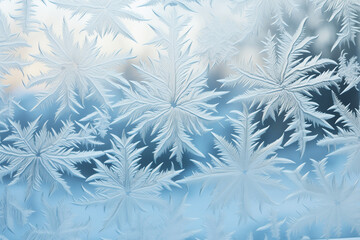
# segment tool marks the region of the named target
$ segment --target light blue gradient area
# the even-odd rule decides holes
[[[183,200],[185,203],[181,217],[172,224],[182,224],[181,229],[194,235],[186,239],[205,239],[206,235],[204,231],[207,222],[214,218],[219,219],[224,233],[233,233],[233,239],[247,239],[252,232],[254,239],[263,239],[265,235],[271,236],[270,230],[256,231],[259,227],[268,224],[272,211],[276,211],[279,220],[299,217],[302,212],[307,212],[303,202],[293,199],[285,201],[287,195],[298,189],[285,175],[276,176],[288,189],[267,189],[267,193],[274,202],[274,206],[264,205],[260,212],[256,203],[250,205],[256,220],[248,219],[244,221],[239,221],[238,206],[236,202],[219,209],[212,209],[208,207],[213,197],[211,187],[203,189],[200,183],[181,184],[181,188],[173,187],[171,191],[163,190],[162,198],[166,201],[172,201],[175,211]],[[61,206],[60,210],[66,212],[69,223],[82,224],[88,223],[88,232],[84,235],[80,235],[79,239],[116,239],[120,236],[130,236],[137,240],[137,235],[143,231],[147,234],[166,230],[167,226],[159,220],[160,212],[165,209],[149,208],[144,219],[140,219],[138,228],[130,228],[129,233],[119,232],[114,224],[102,230],[103,223],[108,213],[102,205],[97,205],[85,207],[73,204],[84,195],[82,186],[89,190],[94,191],[93,187],[79,178],[70,177],[65,174],[65,179],[71,188],[74,196],[69,196],[62,190],[55,191],[51,196],[47,195],[50,191],[48,184],[42,184],[42,193],[34,192],[29,201],[24,203],[26,184],[17,184],[13,186],[8,186],[8,191],[15,203],[19,205],[35,211],[28,220],[34,226],[43,226],[47,221],[43,215],[46,208],[55,208]],[[306,163],[301,174],[313,170],[310,159],[318,161],[326,157],[329,152],[327,148],[317,146],[316,142],[320,137],[308,143],[307,149],[304,156],[300,156],[296,143],[278,151],[278,155],[292,160],[295,164],[285,164],[285,168],[290,170],[294,169],[302,163]],[[209,153],[214,155],[218,153],[214,148],[214,141],[210,131],[194,138],[194,144],[206,155],[205,159],[188,154],[184,154],[184,171],[178,179],[185,177],[198,170],[190,160],[192,159],[203,162],[209,161]],[[258,126],[269,128],[260,141],[264,141],[266,145],[283,135],[285,125],[279,121],[268,120]],[[32,113],[19,110],[16,114],[18,119],[24,124],[41,114],[43,123],[48,120],[48,127],[57,128],[61,125],[52,123],[54,110],[50,108],[48,113],[38,110]],[[327,173],[334,172],[337,178],[340,179],[346,156],[334,156],[328,158]],[[230,141],[229,137],[233,130],[224,116],[224,119],[210,126],[213,132],[221,136],[225,136]],[[230,115],[233,108],[241,110],[242,105],[232,106],[226,103],[227,99],[225,98],[220,100],[218,108],[221,115]],[[141,162],[143,167],[153,160],[151,151],[155,148],[155,144],[149,141],[145,143],[149,150],[144,152]],[[6,229],[4,233],[12,238],[9,239],[21,239],[27,232],[26,228],[16,228],[15,232],[11,233]],[[309,235],[321,238],[322,223],[319,223],[304,232]],[[160,158],[153,166],[164,162],[163,170],[172,166],[167,155]],[[124,129],[124,124],[112,125],[112,134],[120,135]],[[85,176],[90,176],[92,172],[90,164],[83,164],[79,166]],[[32,106],[34,100],[33,96],[28,96],[23,99],[24,107]],[[349,237],[357,236],[348,228],[344,228],[342,236]],[[3,194],[10,179],[5,178],[0,186]],[[281,239],[286,239],[286,225],[282,225],[281,230]],[[95,148],[99,149],[106,149],[110,147],[108,139],[105,139],[106,144]],[[81,115],[91,112],[91,107],[87,107]],[[307,206],[311,208],[312,200],[306,200]],[[310,172],[310,178],[316,181],[314,174]],[[290,133],[285,133],[284,142]],[[175,169],[180,169],[179,165],[175,163]],[[323,134],[319,130],[319,135]],[[143,146],[143,142],[138,146]],[[170,235],[168,239],[173,239]]]

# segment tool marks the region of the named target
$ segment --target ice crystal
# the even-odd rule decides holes
[[[348,159],[345,165],[346,171],[351,172],[360,172],[360,160],[359,156],[360,152],[360,111],[358,110],[354,113],[350,111],[348,107],[344,106],[337,97],[333,94],[334,105],[330,108],[340,114],[340,116],[337,120],[337,122],[342,122],[347,129],[339,127],[337,127],[337,133],[327,132],[327,136],[322,139],[318,141],[318,145],[323,146],[337,146],[337,149],[329,153],[329,155],[338,155],[342,156],[347,155]]]
[[[48,105],[53,102],[61,104],[56,113],[57,118],[64,110],[70,110],[74,113],[78,113],[77,108],[82,108],[82,103],[89,97],[94,98],[102,104],[109,106],[111,105],[111,93],[109,88],[117,88],[117,83],[123,81],[121,74],[116,71],[115,67],[124,60],[124,56],[116,52],[110,56],[100,54],[100,50],[96,45],[98,41],[85,39],[85,42],[81,45],[74,40],[73,31],[70,31],[66,22],[64,19],[61,37],[57,36],[51,27],[45,27],[43,30],[49,41],[51,49],[50,53],[42,51],[39,47],[40,54],[34,56],[36,60],[45,64],[50,70],[38,76],[30,77],[30,81],[29,88],[41,84],[46,84],[46,90],[38,95],[39,100],[35,108],[41,105]]]
[[[116,0],[89,0],[85,1],[81,0],[49,0],[53,3],[62,8],[68,9],[74,12],[74,15],[79,14],[80,16],[89,15],[90,19],[86,22],[85,30],[91,33],[97,32],[101,35],[112,33],[116,35],[120,34],[126,37],[135,41],[134,37],[132,35],[122,20],[129,19],[139,21],[144,20],[140,15],[135,12],[131,11],[129,5],[135,0],[124,0],[120,1]]]
[[[18,8],[16,10],[16,14],[11,16],[19,23],[17,24],[21,26],[23,32],[26,33],[37,31],[38,27],[40,23],[35,17],[36,15],[36,8],[39,6],[36,4],[41,1],[28,0],[17,0],[17,4]],[[44,0],[40,0],[43,2],[44,2]]]
[[[266,24],[270,22],[278,26],[283,31],[287,25],[285,19],[286,15],[291,15],[293,9],[297,6],[294,0],[230,0],[230,5],[232,8],[241,12],[245,11],[246,16],[247,14],[248,27],[245,32],[250,33],[255,30],[258,31],[263,28]]]
[[[161,165],[151,170],[151,164],[141,169],[139,162],[144,148],[136,148],[137,144],[132,142],[133,137],[127,137],[124,135],[120,138],[113,134],[112,147],[108,152],[109,159],[105,161],[105,164],[95,159],[97,166],[95,170],[97,172],[86,180],[92,185],[96,187],[96,192],[92,193],[84,188],[88,195],[76,202],[82,205],[103,204],[110,208],[104,224],[105,228],[111,221],[116,221],[120,227],[123,220],[129,221],[135,214],[145,210],[147,206],[161,203],[160,194],[163,188],[170,189],[170,186],[179,186],[171,179],[181,172],[173,169],[166,171],[160,171]],[[109,167],[107,164],[111,164]]]
[[[4,79],[5,75],[9,74],[10,69],[22,69],[22,67],[26,65],[18,56],[17,58],[15,50],[19,48],[27,46],[26,42],[20,38],[17,34],[13,34],[10,29],[10,27],[4,15],[0,11],[0,80]]]
[[[236,111],[237,119],[229,119],[236,130],[231,144],[224,138],[214,133],[215,141],[215,146],[219,151],[220,158],[210,155],[212,163],[206,165],[198,161],[194,161],[200,171],[182,181],[199,181],[203,182],[204,187],[209,187],[214,186],[214,190],[212,193],[212,198],[211,207],[223,206],[235,200],[240,209],[239,217],[242,218],[252,217],[252,204],[255,203],[261,208],[262,203],[270,204],[274,204],[267,192],[268,188],[282,188],[281,182],[273,177],[273,174],[280,174],[283,169],[277,164],[290,163],[293,161],[276,156],[276,150],[281,149],[282,137],[266,146],[262,143],[258,144],[259,139],[266,129],[257,129],[257,123],[253,123],[256,112],[250,114],[245,108],[244,112],[240,112]]]
[[[359,191],[357,185],[357,181],[353,183],[343,177],[340,182],[336,181],[333,173],[326,173],[325,167],[328,160],[324,159],[318,162],[312,159],[313,171],[316,175],[317,183],[309,181],[309,171],[303,175],[300,173],[306,163],[302,164],[293,171],[286,170],[286,173],[291,180],[299,187],[299,190],[294,192],[287,197],[290,198],[297,198],[299,199],[310,198],[312,202],[305,204],[307,211],[294,220],[288,230],[289,237],[299,234],[307,227],[313,226],[315,224],[321,224],[324,229],[324,236],[329,237],[334,233],[339,237],[342,233],[343,226],[350,226],[358,232],[360,231],[359,216],[360,208],[358,204],[360,197]]]
[[[268,53],[264,59],[265,63],[264,67],[257,66],[257,70],[252,72],[244,70],[241,68],[235,68],[236,73],[221,82],[226,86],[232,86],[238,84],[243,84],[251,88],[244,93],[234,97],[230,102],[250,100],[262,107],[263,111],[263,121],[268,117],[275,119],[277,114],[285,112],[285,120],[292,119],[286,131],[293,131],[289,141],[284,145],[287,146],[294,142],[298,142],[301,153],[303,155],[306,147],[306,143],[314,139],[317,135],[308,135],[312,132],[309,130],[310,124],[317,125],[328,128],[332,128],[326,121],[333,116],[327,113],[323,113],[316,110],[318,104],[311,100],[312,92],[317,92],[321,88],[327,88],[335,83],[340,79],[335,75],[333,70],[324,71],[319,73],[319,69],[325,66],[336,65],[336,62],[330,59],[323,58],[319,55],[315,56],[301,57],[304,53],[308,53],[307,49],[316,37],[308,37],[304,35],[305,18],[300,24],[293,36],[286,32],[280,36],[278,45],[274,36],[268,36],[265,42],[265,47],[264,52]]]
[[[189,19],[179,16],[173,11],[169,19],[158,16],[163,24],[167,26],[169,32],[163,32],[161,29],[153,28],[159,37],[153,41],[164,49],[165,53],[160,55],[158,60],[151,60],[148,65],[143,64],[139,66],[135,66],[143,78],[141,82],[132,82],[130,87],[123,87],[125,98],[115,105],[120,111],[120,116],[116,121],[123,119],[128,118],[130,123],[135,126],[131,132],[134,133],[139,133],[144,137],[149,129],[152,135],[157,134],[153,141],[158,143],[154,153],[155,160],[166,151],[170,148],[171,154],[171,158],[176,156],[176,161],[182,164],[182,157],[185,150],[199,156],[204,156],[192,142],[191,134],[200,134],[211,129],[206,128],[205,124],[211,121],[215,121],[222,118],[212,114],[216,111],[217,104],[209,103],[209,101],[215,99],[224,93],[211,90],[207,90],[207,79],[206,77],[207,69],[202,69],[195,72],[193,68],[198,60],[195,56],[191,55],[187,37],[188,30],[185,30]]]
[[[341,23],[341,28],[339,33],[337,33],[338,37],[332,48],[333,51],[339,44],[349,42],[355,42],[356,35],[360,32],[360,21],[359,23],[360,3],[356,0],[312,0],[315,4],[321,8],[325,9],[325,11],[329,11],[332,13],[329,21],[335,19]]]
[[[27,198],[33,189],[39,191],[41,190],[41,184],[44,180],[52,185],[52,192],[57,184],[61,185],[71,195],[70,188],[62,177],[61,173],[65,173],[82,178],[85,178],[77,168],[76,164],[101,156],[103,153],[99,151],[76,151],[75,149],[79,143],[83,142],[86,137],[82,136],[75,132],[73,122],[63,122],[63,126],[58,133],[53,129],[49,132],[45,123],[40,129],[39,124],[40,117],[33,122],[29,122],[28,126],[24,128],[17,122],[10,121],[12,128],[12,134],[6,137],[3,141],[12,143],[7,145],[3,144],[0,147],[0,177],[10,174],[13,179],[10,184],[14,184],[21,180],[26,181],[28,186]]]
[[[339,59],[339,65],[338,74],[342,79],[343,77],[345,81],[348,85],[343,91],[343,93],[348,91],[352,88],[354,87],[358,89],[357,87],[360,82],[360,64],[359,64],[356,56],[352,58],[348,60],[347,61],[346,56],[348,54],[342,53]]]

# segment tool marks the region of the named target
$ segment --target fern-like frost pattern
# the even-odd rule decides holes
[[[70,239],[173,240],[265,240],[360,239],[360,64],[359,60],[360,0],[41,0],[0,0],[0,240],[66,240]]]

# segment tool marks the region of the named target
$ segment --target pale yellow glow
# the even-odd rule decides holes
[[[112,34],[106,35],[102,37],[94,34],[90,35],[82,29],[87,20],[87,15],[82,18],[78,15],[73,16],[70,11],[58,8],[53,4],[46,1],[46,5],[39,1],[36,19],[48,27],[52,27],[55,32],[61,35],[63,19],[66,21],[69,27],[74,33],[75,39],[81,44],[85,38],[93,39],[97,37],[98,44],[103,54],[109,54],[120,50],[124,54],[131,52],[135,58],[120,66],[119,71],[124,71],[129,64],[136,63],[149,57],[150,58],[156,57],[158,49],[154,46],[145,44],[154,39],[154,33],[148,25],[159,26],[159,21],[156,17],[153,11],[163,14],[166,10],[160,5],[157,7],[138,7],[146,1],[141,0],[135,3],[132,7],[133,11],[147,19],[147,21],[136,22],[129,20],[124,20],[124,22],[136,40],[135,42],[120,35],[114,38]],[[25,60],[31,63],[23,69],[23,74],[17,70],[12,70],[10,75],[3,82],[9,85],[8,91],[20,91],[25,89],[23,83],[26,85],[29,83],[28,76],[34,76],[47,71],[46,67],[42,64],[35,62],[32,56],[39,53],[38,45],[44,51],[49,51],[48,41],[45,35],[42,31],[32,32],[27,35],[22,33],[21,29],[10,16],[14,14],[14,9],[16,9],[16,1],[6,0],[0,3],[1,10],[7,18],[11,27],[13,33],[18,33],[31,46],[19,49],[18,54]],[[191,28],[189,35],[194,49],[197,43],[198,33],[202,26],[206,25],[209,12],[217,18],[221,18],[232,14],[230,10],[217,1],[216,6],[200,8],[196,4],[194,5],[195,13],[186,13],[192,17]],[[238,15],[234,15],[234,19],[239,23],[237,27],[241,26],[242,22],[246,21],[245,17]],[[252,46],[245,46],[244,52],[252,54],[258,50]],[[38,86],[29,90],[33,91],[37,91],[44,86]],[[240,58],[247,58],[249,54],[239,54]],[[207,63],[206,61],[201,63],[198,67],[203,68]],[[39,25],[40,30],[44,25]],[[209,9],[216,9],[211,11]]]

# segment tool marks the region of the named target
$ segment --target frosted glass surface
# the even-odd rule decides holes
[[[360,65],[359,60],[360,4],[357,0],[68,0],[0,0],[0,240],[120,239],[125,240],[198,240],[360,239],[360,120],[359,101]]]

